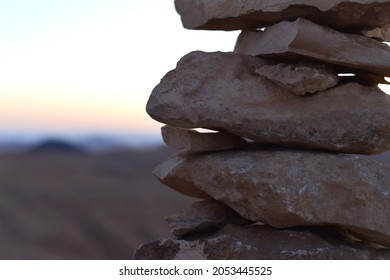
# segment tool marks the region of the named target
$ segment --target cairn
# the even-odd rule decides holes
[[[380,0],[330,0],[317,1],[301,0],[277,1],[248,0],[244,1],[218,0],[176,0],[175,4],[185,27],[191,29],[226,30],[242,30],[233,53],[208,53],[197,51],[184,56],[178,63],[176,69],[169,72],[154,89],[147,104],[147,112],[154,119],[165,124],[161,131],[166,145],[182,150],[179,154],[158,166],[153,173],[161,182],[178,192],[198,199],[191,209],[166,218],[175,237],[142,245],[136,252],[135,259],[390,259],[390,167],[357,155],[376,154],[390,149],[390,96],[379,90],[378,83],[387,83],[385,77],[390,77],[390,48],[383,41],[389,41],[390,1]],[[205,128],[216,132],[198,132],[192,128]]]

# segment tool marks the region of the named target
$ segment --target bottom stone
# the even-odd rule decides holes
[[[390,260],[390,250],[384,249],[373,248],[361,243],[349,244],[340,238],[339,232],[328,228],[316,228],[316,233],[306,229],[299,229],[279,230],[263,225],[243,226],[228,225],[219,231],[206,236],[201,236],[197,239],[178,240],[170,238],[142,245],[135,253],[135,259],[144,260],[175,260],[179,259],[190,260],[194,259],[215,260],[241,259],[246,260],[250,259],[281,260],[295,259],[296,260],[329,260],[333,259],[366,260],[372,259],[379,260]]]

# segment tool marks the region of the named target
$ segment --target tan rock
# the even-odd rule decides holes
[[[390,148],[390,96],[377,89],[356,84],[347,84],[310,96],[297,96],[266,79],[257,75],[254,70],[271,63],[267,60],[250,56],[244,56],[232,53],[213,53],[193,52],[182,58],[175,69],[167,74],[153,91],[149,99],[146,109],[150,116],[158,121],[178,127],[193,128],[199,127],[229,132],[258,142],[282,145],[286,146],[329,150],[338,152],[367,154],[378,153]]]
[[[377,39],[388,42],[390,42],[390,24],[387,24],[387,25],[370,30],[363,31],[363,33],[365,36]]]
[[[193,203],[190,209],[171,216],[165,217],[165,219],[171,227],[171,231],[173,235],[179,238],[188,235],[215,231],[229,223],[238,224],[248,224],[249,221],[243,218],[226,205],[210,198],[209,200],[197,201]]]
[[[235,48],[236,53],[283,59],[297,60],[308,59],[320,61],[340,66],[340,69],[349,69],[370,72],[383,76],[390,76],[390,47],[383,43],[378,41],[361,35],[345,34],[300,18],[293,22],[282,22],[268,28],[264,32],[260,31],[243,31],[238,38]]]
[[[171,171],[177,165],[179,165],[186,159],[178,157],[174,157],[164,163],[157,166],[153,172],[153,173],[159,180],[168,185],[178,192],[185,195],[197,198],[207,199],[211,198],[207,193],[196,187],[189,181],[185,178],[179,181],[177,178],[172,178],[173,180],[167,177]]]
[[[135,259],[144,260],[176,260],[180,259],[189,260],[193,259],[214,260],[317,260],[390,260],[390,251],[372,248],[361,245],[354,245],[348,244],[337,238],[329,239],[327,236],[323,237],[317,234],[307,230],[278,230],[265,226],[258,226],[242,227],[229,225],[219,231],[196,240],[185,240],[165,239],[142,245],[135,253]],[[336,235],[328,229],[320,228],[316,230],[334,235]]]
[[[302,95],[309,93],[314,93],[328,89],[337,85],[339,79],[337,73],[329,66],[323,64],[311,63],[305,63],[301,62],[297,64],[290,64],[282,63],[275,65],[265,65],[256,70],[256,73],[263,76],[295,94]]]
[[[219,132],[201,133],[194,130],[190,130],[172,126],[166,125],[161,128],[161,130],[164,142],[170,147],[184,150],[179,154],[185,156],[190,155],[202,152],[217,151],[239,148],[248,146],[248,143],[242,138],[238,136],[231,134],[227,132]]]
[[[238,1],[224,0],[175,0],[175,5],[178,12],[181,16],[184,27],[191,29],[237,30],[246,29],[251,29],[268,26],[284,20],[289,20],[302,17],[312,20],[324,25],[330,26],[336,29],[358,29],[380,27],[390,22],[390,1],[386,0],[328,0],[324,1],[302,0],[275,0],[271,1],[265,0],[242,0]]]
[[[230,151],[194,156],[182,161],[174,166],[169,161],[160,166],[172,166],[171,170],[166,172],[164,177],[158,177],[162,182],[172,188],[177,189],[181,187],[183,179],[196,190],[202,190],[215,199],[224,203],[245,218],[254,221],[258,221],[277,228],[285,228],[297,226],[320,225],[336,225],[347,229],[361,238],[386,246],[390,247],[390,170],[390,166],[382,164],[355,156],[339,154],[324,153],[311,151],[270,149],[268,150]]]

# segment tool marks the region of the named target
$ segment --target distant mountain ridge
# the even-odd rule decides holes
[[[34,146],[30,149],[30,152],[65,152],[70,153],[68,152],[75,153],[82,153],[83,151],[84,150],[76,145],[74,145],[60,139],[48,139]]]
[[[21,137],[14,137],[6,139],[0,135],[0,153],[33,151],[37,152],[46,151],[53,151],[79,153],[90,153],[94,154],[114,152],[124,150],[138,150],[140,151],[153,150],[153,148],[164,146],[161,136],[157,134],[149,135],[136,134],[130,135],[108,135],[91,134],[86,135],[55,137],[49,136],[32,139],[28,139]],[[366,158],[390,165],[390,151],[380,154],[368,156],[361,156]]]
[[[93,153],[107,152],[124,149],[142,149],[156,147],[162,145],[162,140],[160,135],[156,134],[125,134],[121,135],[99,134],[71,134],[69,135],[46,135],[28,136],[24,135],[14,136],[8,136],[0,135],[0,152],[14,152],[32,150],[57,150],[79,152],[81,151]]]

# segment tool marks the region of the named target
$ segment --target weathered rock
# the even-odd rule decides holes
[[[158,121],[178,127],[194,128],[199,127],[224,131],[263,143],[270,143],[292,147],[322,149],[340,152],[365,154],[378,153],[390,148],[390,96],[377,89],[356,84],[347,84],[310,96],[297,96],[263,77],[258,76],[254,70],[271,63],[267,60],[256,57],[240,55],[232,53],[214,53],[192,52],[179,61],[176,69],[168,73],[151,93],[146,109],[150,116]]]
[[[245,139],[227,132],[205,133],[201,133],[194,130],[190,130],[172,126],[166,125],[161,128],[161,130],[164,142],[170,147],[184,150],[179,154],[185,156],[190,155],[202,152],[214,151],[229,150],[227,149],[242,148],[248,146],[249,144]]]
[[[377,39],[388,42],[390,42],[390,24],[387,24],[387,25],[370,30],[363,31],[363,33],[365,36]]]
[[[387,151],[387,152],[371,156],[362,156],[369,159],[377,161],[385,164],[390,165],[390,151]]]
[[[235,260],[239,259],[246,260],[250,259],[255,260],[288,260],[292,259],[301,260],[310,260],[314,259],[321,260],[327,259],[354,260],[390,260],[390,251],[383,249],[375,249],[360,245],[351,245],[338,240],[327,240],[309,231],[299,230],[278,230],[265,226],[253,226],[247,227],[227,226],[220,231],[193,241],[185,240],[166,239],[143,245],[135,252],[135,259],[160,259],[171,260],[212,259],[216,260],[229,259]]]
[[[171,231],[173,235],[179,238],[187,235],[214,231],[224,226],[229,223],[236,224],[246,224],[250,222],[243,218],[226,205],[210,198],[209,200],[197,201],[193,203],[191,209],[179,213],[171,216],[165,217],[165,219],[171,227]]]
[[[328,89],[337,85],[339,79],[337,73],[329,66],[323,64],[311,63],[303,63],[301,62],[297,64],[288,64],[282,63],[275,65],[265,65],[256,70],[256,73],[263,76],[295,94],[302,95],[309,93],[314,93]]]
[[[311,225],[336,225],[346,228],[360,237],[382,245],[390,247],[390,167],[373,161],[350,155],[325,153],[310,151],[270,149],[266,150],[230,151],[195,156],[184,159],[173,159],[161,165],[158,169],[165,169],[165,176],[159,176],[159,172],[156,173],[161,182],[175,189],[185,188],[208,193],[213,198],[226,204],[243,217],[250,220],[262,222],[273,227],[282,228]],[[169,170],[164,166],[170,166]],[[186,185],[181,184],[184,180]]]
[[[316,60],[340,66],[340,69],[350,69],[367,72],[371,72],[383,76],[390,76],[390,47],[383,43],[373,39],[360,35],[342,33],[301,18],[293,22],[289,22],[285,21],[272,26],[263,31],[243,31],[238,38],[235,48],[236,53],[283,59],[297,60],[308,59]]]
[[[362,29],[366,27],[372,28],[382,26],[390,22],[390,1],[386,0],[329,0],[325,1],[297,0],[276,1],[258,0],[257,1],[249,0],[234,1],[228,0],[175,0],[175,5],[178,12],[181,16],[184,27],[192,29],[232,30],[251,29],[268,26],[284,20],[289,20],[303,17],[324,25],[330,26],[336,29]]]
[[[197,198],[206,199],[212,198],[205,192],[195,187],[190,183],[188,182],[186,178],[178,180],[176,177],[172,179],[167,177],[170,171],[177,165],[184,161],[184,158],[178,157],[173,157],[168,160],[162,164],[158,165],[153,172],[153,173],[160,181],[163,180],[164,184],[171,186],[175,190],[180,193],[185,195]]]

